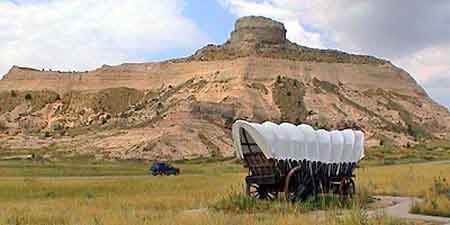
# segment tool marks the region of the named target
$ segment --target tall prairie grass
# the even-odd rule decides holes
[[[421,214],[425,214],[429,215],[438,216],[450,217],[450,180],[441,177],[437,177],[431,186],[424,194],[424,201],[417,203],[412,207],[411,212]]]
[[[31,176],[11,178],[0,178],[0,224],[60,225],[69,224],[84,225],[97,224],[108,225],[147,224],[281,224],[319,224],[331,225],[340,224],[375,224],[379,225],[390,224],[405,224],[404,222],[384,217],[367,219],[364,210],[357,207],[348,207],[349,214],[341,215],[339,207],[324,207],[328,210],[319,216],[310,210],[291,210],[280,201],[260,210],[236,210],[214,209],[215,205],[226,197],[231,187],[235,187],[236,191],[241,191],[246,172],[237,164],[226,162],[216,163],[178,164],[182,172],[181,176],[161,177],[112,177],[106,178],[84,177],[38,178]],[[371,194],[419,195],[428,189],[434,177],[448,175],[450,164],[421,164],[417,165],[388,166],[360,168],[357,172],[357,187],[366,189]],[[17,167],[15,171],[8,172],[20,175],[21,167]],[[280,203],[279,210],[273,210]]]
[[[373,166],[363,167],[356,170],[356,174],[357,186],[364,187],[369,190],[372,194],[385,195],[419,196],[421,196],[430,186],[434,181],[435,177],[443,177],[449,180],[450,178],[450,163],[432,164],[422,163],[424,164],[409,164],[385,166]]]

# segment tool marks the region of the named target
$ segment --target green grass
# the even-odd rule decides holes
[[[4,161],[0,161],[0,177],[22,177],[47,176],[51,177],[64,176],[119,176],[142,175],[146,174],[148,166],[143,164],[137,164],[131,163],[127,165],[123,165],[118,163],[110,163],[106,162],[100,163],[82,163],[60,162],[40,162]]]
[[[388,145],[373,147],[366,149],[366,155],[365,159],[362,164],[365,165],[378,165],[383,164],[387,165],[392,164],[399,164],[421,162],[433,161],[446,160],[450,160],[450,144],[446,143],[441,143],[441,141],[431,141],[431,142],[423,144],[416,145],[411,147],[400,147],[396,146]]]
[[[41,163],[53,161],[80,162],[78,163],[85,164],[91,161],[96,161],[94,156],[90,154],[69,154],[66,147],[58,144],[52,143],[47,146],[43,146],[39,148],[31,148],[15,149],[17,148],[11,149],[6,146],[2,146],[2,143],[0,143],[0,158],[19,155],[34,155],[33,162],[41,162]]]
[[[316,210],[331,210],[348,209],[366,207],[368,203],[372,203],[372,199],[367,191],[360,188],[354,198],[342,198],[339,196],[331,194],[322,195],[311,197],[305,201],[299,202],[293,204],[285,201],[282,196],[282,192],[275,201],[260,200],[248,196],[241,190],[233,188],[216,203],[211,207],[220,211],[222,210],[236,213],[243,212],[254,213],[259,212],[286,213],[304,213]]]
[[[136,176],[147,175],[147,171],[152,162],[116,161],[97,161],[87,155],[85,159],[80,156],[77,158],[67,159],[63,161],[34,161],[30,160],[16,161],[0,161],[0,177],[33,177],[37,176],[54,177],[81,176]],[[194,162],[186,161],[180,161],[172,163],[176,167],[180,168],[183,174],[200,175],[217,175],[231,173],[239,173],[245,171],[240,164],[233,163],[228,160],[224,161],[204,160],[195,160]]]

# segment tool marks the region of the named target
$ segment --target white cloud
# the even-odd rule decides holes
[[[450,42],[448,46],[444,45],[439,45],[427,48],[422,49],[410,55],[402,57],[396,60],[398,64],[408,69],[411,73],[415,75],[416,79],[424,83],[431,80],[450,76]],[[448,83],[448,87],[450,87],[450,83]]]
[[[406,3],[402,1],[381,0],[373,1],[341,0],[333,1],[323,0],[218,0],[224,7],[237,16],[256,15],[267,16],[285,23],[288,33],[288,38],[300,44],[315,47],[335,48],[356,53],[373,55],[391,60],[395,64],[405,69],[412,74],[414,78],[424,85],[428,92],[442,103],[450,107],[450,94],[444,94],[444,90],[450,90],[450,79],[441,79],[450,76],[450,32],[448,28],[450,21],[450,1],[442,0],[431,1],[411,0]],[[437,84],[435,80],[442,81]]]
[[[156,58],[161,51],[174,49],[183,50],[196,48],[208,39],[206,35],[200,31],[193,21],[181,15],[185,3],[181,0],[170,0],[160,1],[138,0],[129,1],[113,0],[85,0],[81,1],[61,0],[21,1],[23,0],[8,1],[2,0],[0,4],[0,76],[4,74],[13,64],[17,65],[66,70],[83,70],[95,68],[102,64],[116,64],[128,61],[141,61]]]

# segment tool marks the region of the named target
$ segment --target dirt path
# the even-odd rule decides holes
[[[369,212],[369,216],[383,215],[387,215],[393,217],[402,219],[415,220],[419,220],[441,224],[450,225],[450,218],[444,217],[434,216],[430,216],[408,213],[415,201],[416,202],[420,202],[421,200],[417,198],[409,197],[405,197],[383,196],[375,196],[379,201],[390,202],[392,203],[391,206],[370,211]]]

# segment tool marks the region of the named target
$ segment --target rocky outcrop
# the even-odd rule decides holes
[[[298,45],[289,41],[286,37],[286,30],[283,24],[264,17],[249,16],[241,18],[236,22],[235,29],[231,34],[230,39],[222,45],[209,45],[199,50],[191,57],[187,60],[200,60],[204,61],[219,60],[229,60],[249,56],[255,56],[267,58],[274,58],[291,60],[295,61],[312,62],[343,63],[381,65],[391,64],[387,61],[370,56],[350,54],[335,50],[330,50],[316,49]]]
[[[230,47],[235,48],[255,48],[259,46],[257,45],[265,44],[281,46],[287,42],[286,35],[286,30],[283,24],[272,20],[267,18],[261,17],[250,16],[241,18],[237,21],[235,25],[235,30],[231,34],[229,42]]]

